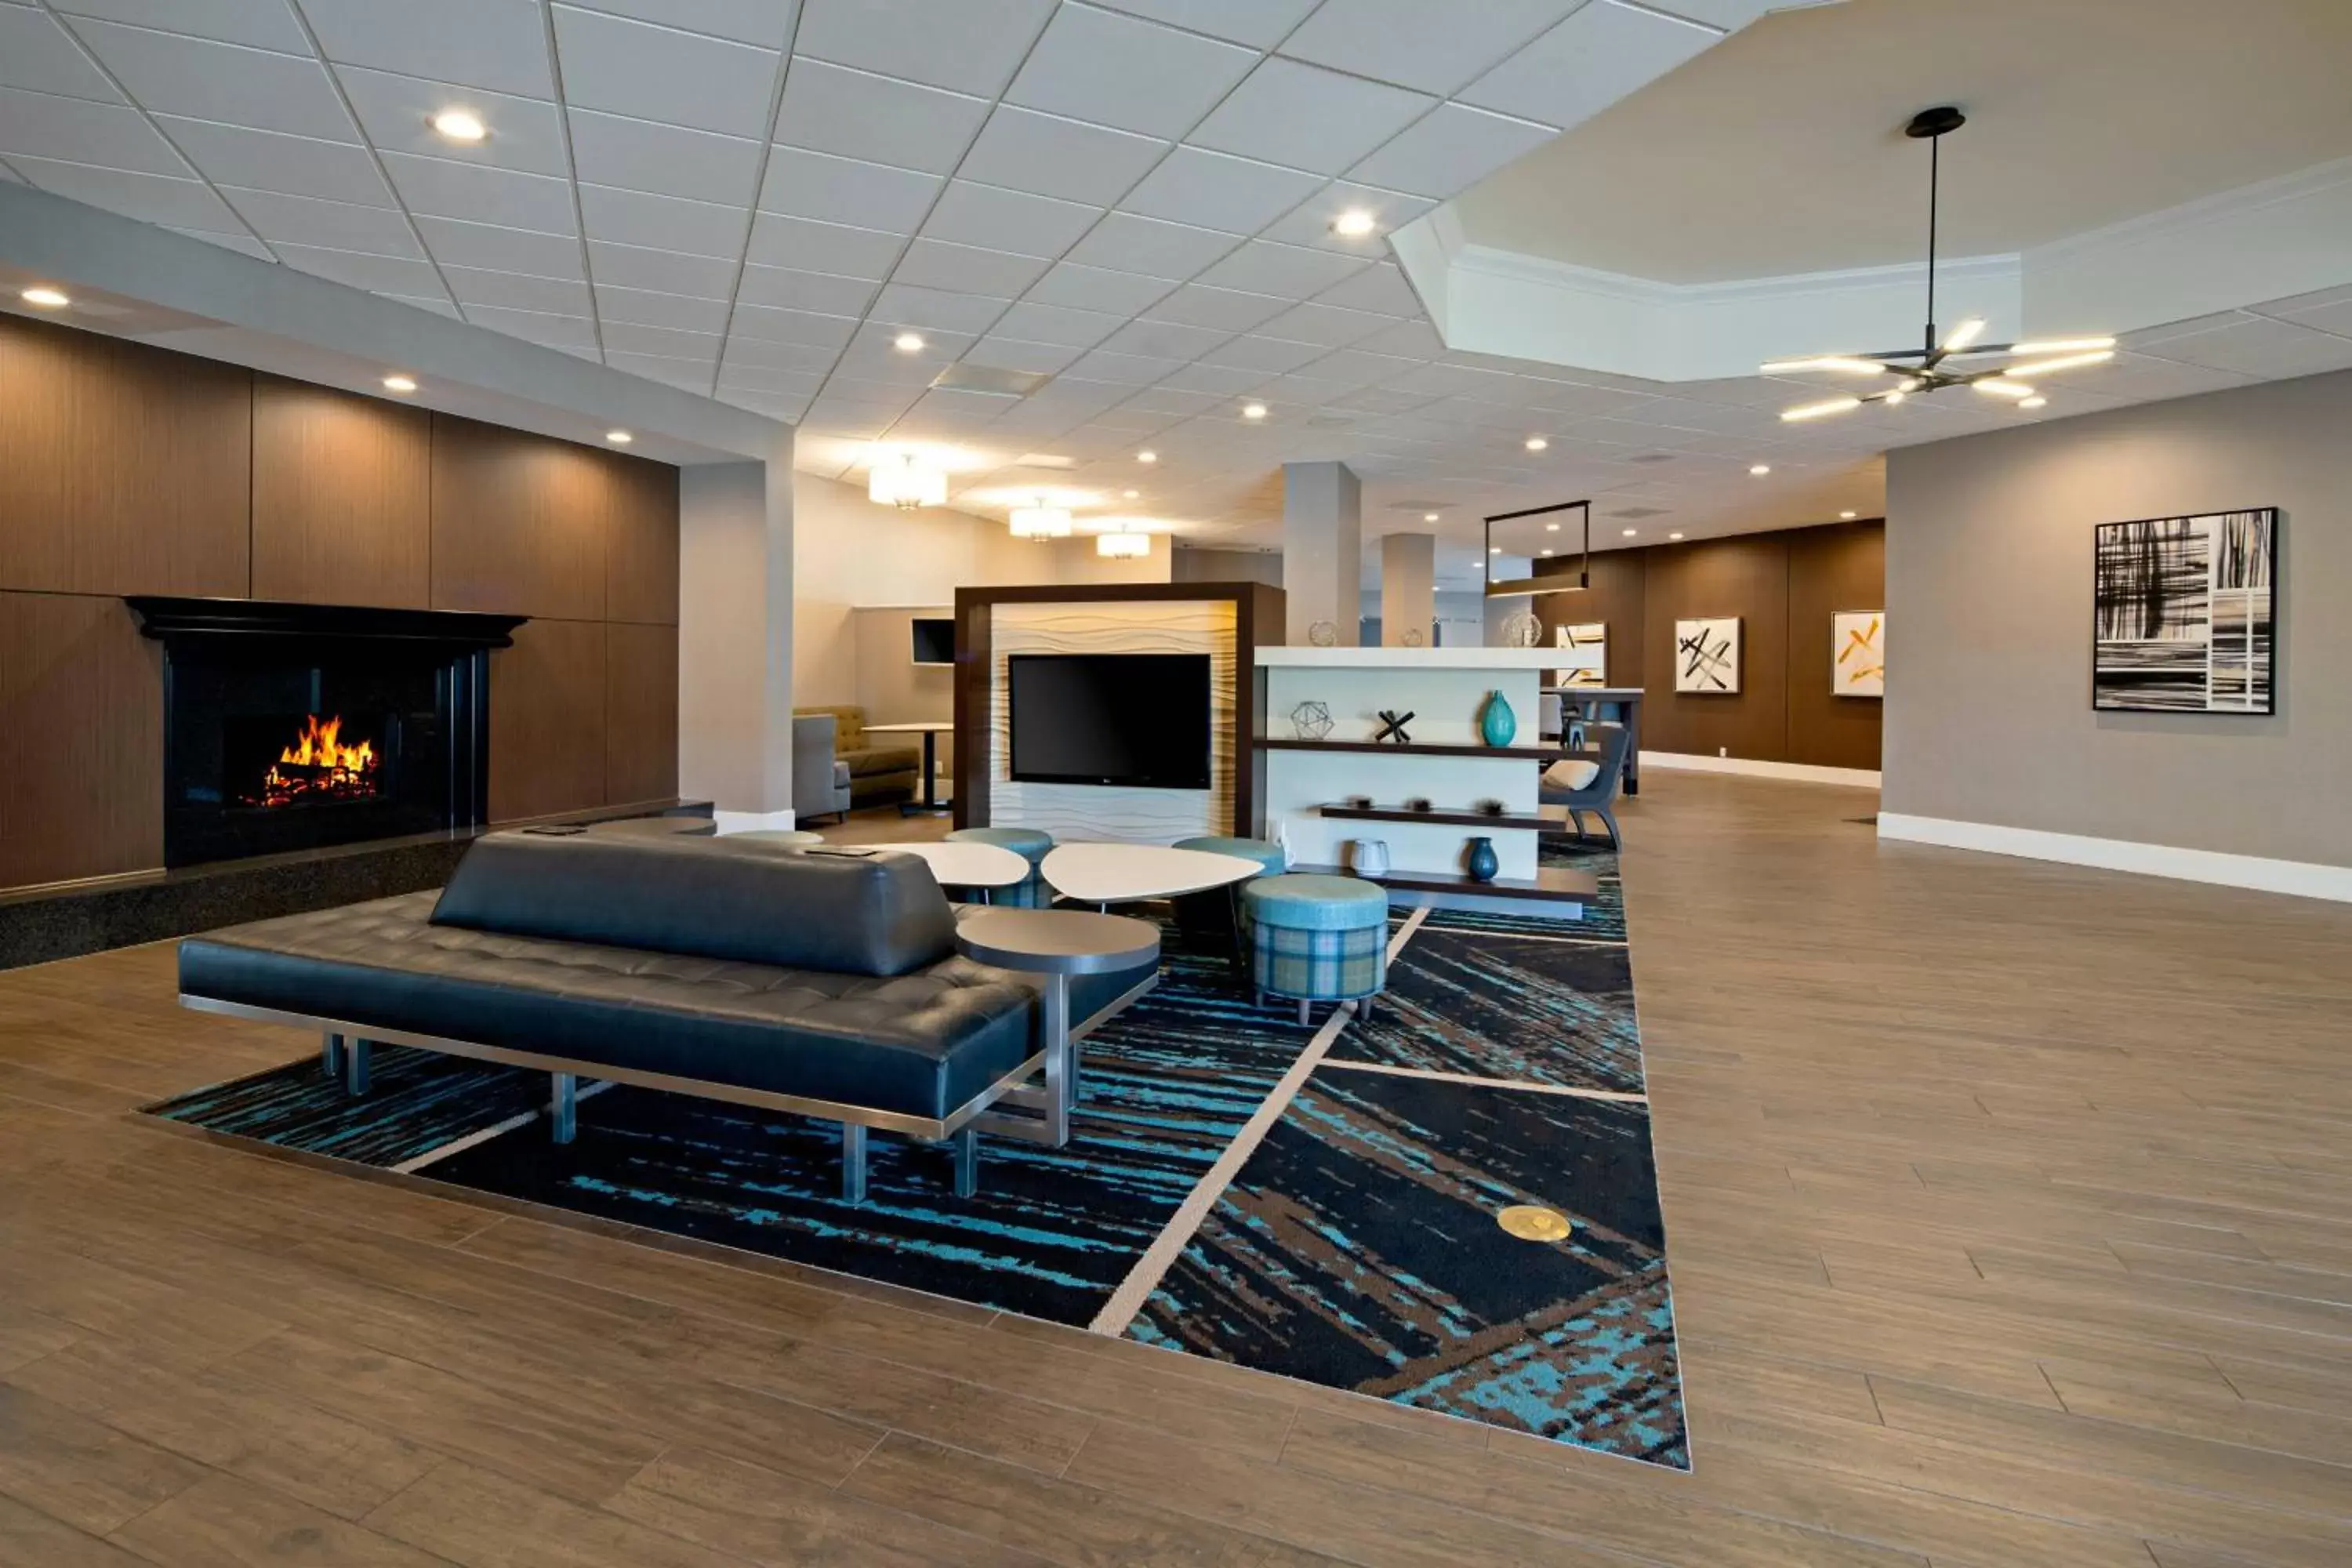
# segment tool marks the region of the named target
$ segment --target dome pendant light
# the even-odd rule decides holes
[[[869,500],[908,510],[943,504],[947,492],[946,475],[912,452],[902,452],[887,458],[877,458],[869,468]]]

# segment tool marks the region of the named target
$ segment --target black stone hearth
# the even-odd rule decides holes
[[[229,600],[128,597],[145,635],[164,643],[164,862],[172,868],[479,827],[488,818],[488,649],[509,646],[522,616]]]

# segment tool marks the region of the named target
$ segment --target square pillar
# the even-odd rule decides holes
[[[682,797],[712,800],[722,829],[792,826],[793,561],[792,430],[784,429],[767,460],[688,466],[680,469],[679,788]]]
[[[1284,465],[1283,587],[1286,603],[1286,641],[1293,646],[1311,644],[1310,629],[1318,623],[1330,623],[1336,646],[1357,646],[1361,611],[1361,536],[1360,480],[1345,464],[1329,461],[1292,463]]]
[[[1429,647],[1433,641],[1434,601],[1434,535],[1423,533],[1392,533],[1381,537],[1381,604],[1382,645],[1388,647]]]

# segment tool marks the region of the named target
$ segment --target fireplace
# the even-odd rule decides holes
[[[488,820],[488,649],[509,645],[521,616],[278,604],[255,601],[133,596],[128,600],[147,636],[164,643],[164,859],[172,867],[479,826]]]

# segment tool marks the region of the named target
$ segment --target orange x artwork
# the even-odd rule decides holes
[[[1841,612],[1833,614],[1833,644],[1832,689],[1835,695],[1862,698],[1884,696],[1884,612]]]

